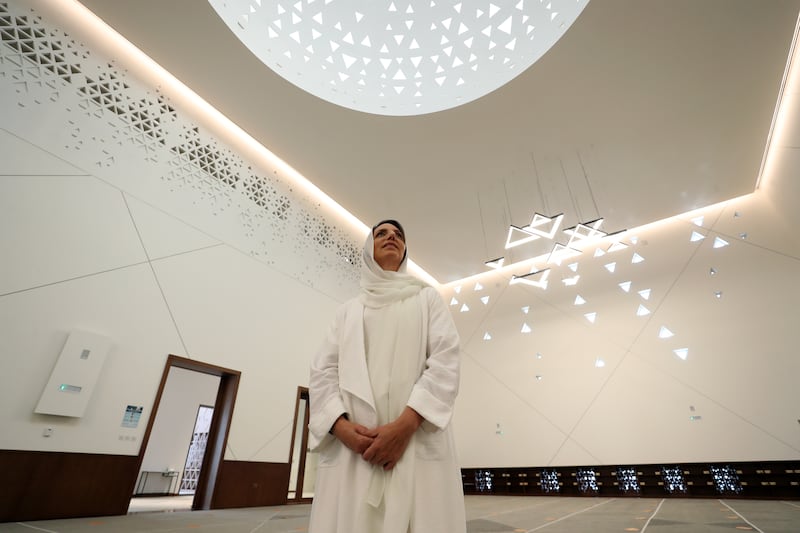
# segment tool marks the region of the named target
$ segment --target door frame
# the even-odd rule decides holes
[[[240,371],[230,369],[170,354],[167,359],[151,412],[140,448],[137,463],[137,475],[141,468],[151,433],[170,369],[174,367],[215,376],[220,378],[208,440],[192,505],[192,510],[209,510],[213,508],[215,487],[220,468],[223,460],[232,418],[235,401],[241,376]],[[130,487],[133,495],[134,487]]]
[[[298,420],[307,420],[310,414],[309,387],[298,386],[295,407],[295,414],[292,428],[289,459],[289,463],[290,473],[293,459]],[[308,445],[308,437],[309,433],[308,424],[304,424],[301,440],[300,453],[296,483],[295,488],[295,498],[287,499],[287,503],[311,503],[314,498],[303,498],[303,486]],[[305,410],[301,415],[300,410],[301,400],[305,400]]]

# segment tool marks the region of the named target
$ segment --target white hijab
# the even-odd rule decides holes
[[[365,243],[362,255],[361,276],[361,287],[360,300],[365,307],[377,308],[385,306],[394,302],[403,300],[411,296],[418,294],[420,290],[428,285],[421,280],[406,273],[407,263],[407,252],[405,255],[397,272],[383,270],[374,258],[374,240],[372,231],[370,231]]]
[[[407,253],[397,272],[383,270],[374,259],[374,239],[371,231],[365,243],[362,257],[360,302],[369,309],[365,309],[365,339],[370,338],[368,353],[368,369],[379,422],[386,423],[396,418],[403,410],[422,369],[420,365],[424,362],[425,342],[418,294],[426,283],[406,273]],[[362,531],[381,531],[385,533],[407,533],[411,518],[413,503],[415,440],[411,440],[403,456],[393,469],[387,472],[380,466],[373,466],[371,480],[366,496],[366,506],[362,507],[358,520]]]

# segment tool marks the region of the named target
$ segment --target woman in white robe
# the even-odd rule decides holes
[[[311,366],[309,391],[311,412],[309,425],[311,448],[319,454],[309,533],[462,533],[466,531],[462,485],[450,422],[459,384],[459,338],[448,309],[434,289],[405,272],[407,258],[403,228],[397,221],[384,221],[375,226],[367,239],[362,256],[360,296],[343,304]]]

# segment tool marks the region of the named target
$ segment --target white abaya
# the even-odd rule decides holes
[[[435,290],[409,278],[405,273],[382,273],[371,263],[371,236],[366,244],[362,272],[362,295],[341,307],[311,367],[310,386],[310,437],[312,449],[320,452],[309,533],[462,533],[466,531],[462,487],[450,423],[459,381],[459,339],[448,310]],[[352,421],[371,428],[393,421],[407,404],[425,419],[395,467],[389,471],[370,464],[330,434],[329,430],[340,415],[345,412]]]

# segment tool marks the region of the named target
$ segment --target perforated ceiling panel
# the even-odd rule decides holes
[[[120,65],[83,45],[20,2],[0,2],[0,95],[6,103],[2,127],[119,188],[177,216],[304,283],[342,298],[355,292],[357,282],[361,234],[343,226],[334,213],[301,190],[279,167],[261,162],[248,161],[193,120],[192,114],[158,88],[147,87]]]
[[[543,55],[566,31],[585,7],[588,0],[518,0],[514,2],[476,3],[402,0],[340,1],[290,0],[210,0],[211,4],[228,26],[254,54],[277,73],[304,90],[333,103],[361,111],[385,115],[410,115],[434,112],[464,104],[497,89],[521,73]]]

